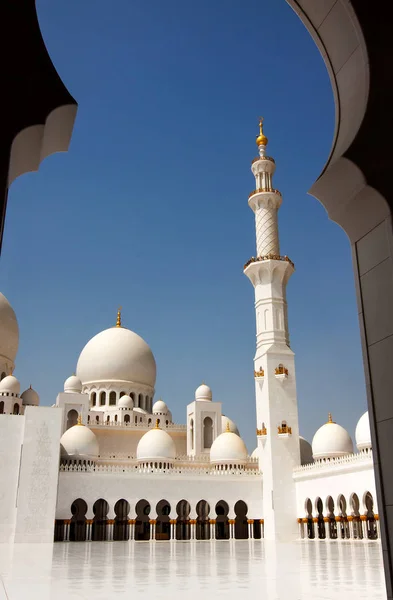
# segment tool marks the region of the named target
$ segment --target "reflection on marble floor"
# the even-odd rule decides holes
[[[0,600],[109,600],[113,598],[140,596],[150,600],[163,598],[178,599],[214,598],[238,599],[240,593],[245,598],[261,598],[268,600],[386,599],[381,548],[379,542],[317,542],[301,541],[289,544],[252,540],[246,541],[212,542],[71,543],[48,545],[20,544],[12,546],[0,545]]]

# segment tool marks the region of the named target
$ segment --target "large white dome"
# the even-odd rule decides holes
[[[157,427],[144,434],[140,440],[137,447],[137,459],[140,461],[163,461],[174,460],[176,456],[176,451],[175,444],[170,435],[165,431]]]
[[[359,451],[367,449],[371,449],[372,446],[371,441],[371,436],[369,419],[369,415],[367,410],[362,416],[359,420],[355,432],[355,438],[357,447]]]
[[[219,463],[226,464],[235,462],[238,463],[246,463],[248,455],[247,449],[242,439],[236,434],[229,431],[225,431],[214,440],[210,450],[210,461],[213,463]]]
[[[331,417],[329,414],[329,421],[317,430],[312,441],[312,451],[314,459],[331,458],[335,458],[353,453],[353,444],[349,433],[341,426],[331,421]]]
[[[19,330],[15,312],[6,298],[1,292],[0,295],[0,362],[7,362],[7,359],[13,365],[18,350],[19,336]]]
[[[156,377],[156,365],[154,357],[148,345],[140,336],[128,329],[121,327],[113,327],[99,333],[88,342],[80,354],[77,366],[77,375],[84,385],[104,381],[139,383],[154,388]]]
[[[62,436],[60,440],[61,450],[61,458],[66,459],[89,460],[95,460],[99,454],[99,445],[95,434],[86,426],[77,424],[66,431]]]

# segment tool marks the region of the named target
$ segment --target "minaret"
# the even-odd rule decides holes
[[[257,432],[260,466],[263,473],[263,503],[264,535],[266,539],[289,540],[298,538],[297,522],[296,491],[293,476],[294,467],[300,465],[298,418],[294,356],[289,344],[286,295],[286,285],[295,268],[289,257],[280,255],[278,228],[278,210],[282,202],[280,191],[274,189],[272,180],[275,169],[275,160],[266,155],[267,139],[263,132],[263,119],[259,124],[260,131],[256,141],[260,155],[252,161],[252,169],[256,182],[256,188],[249,196],[248,204],[255,214],[257,253],[245,264],[244,271],[255,288],[256,334],[256,353],[254,359],[254,371],[256,398]]]

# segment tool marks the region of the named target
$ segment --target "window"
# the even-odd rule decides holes
[[[97,399],[97,397],[96,392],[92,392],[91,397],[91,404],[92,406],[96,405]]]
[[[207,449],[211,448],[211,447],[213,440],[213,422],[211,418],[210,417],[206,417],[203,423],[204,435],[203,440],[204,438],[204,448]]]
[[[109,405],[112,406],[116,406],[116,392],[112,391],[111,391],[109,395]]]
[[[105,405],[106,401],[106,392],[101,392],[100,395],[100,404],[101,406]]]

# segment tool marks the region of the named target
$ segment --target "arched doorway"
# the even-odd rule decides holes
[[[75,542],[86,541],[86,515],[88,507],[86,502],[83,499],[79,498],[72,503],[71,508],[72,518],[71,516],[70,530],[69,537],[70,541]]]
[[[224,500],[220,500],[216,505],[215,509],[216,513],[216,540],[225,540],[229,539],[229,522],[228,518],[229,508],[228,504]]]
[[[78,413],[75,409],[71,409],[67,414],[67,429],[77,424],[78,420]]]
[[[321,539],[325,539],[326,537],[326,532],[324,519],[323,514],[323,503],[320,497],[317,497],[316,501],[315,502],[315,506],[317,514],[317,522],[318,538]]]
[[[150,521],[149,516],[151,509],[151,507],[148,501],[144,499],[138,501],[135,507],[136,516],[135,527],[135,541],[145,541],[150,539]]]
[[[334,502],[332,497],[328,495],[326,502],[327,515],[329,531],[329,538],[332,539],[337,539],[337,525],[335,516],[334,511]]]
[[[183,499],[184,500],[179,501],[176,507],[177,516],[176,523],[176,540],[190,540],[190,523],[189,516],[191,509],[189,502]]]
[[[171,536],[170,525],[170,519],[169,517],[171,509],[170,505],[167,500],[162,499],[157,503],[156,510],[157,515],[156,526],[156,534],[155,536],[156,540],[169,540]]]
[[[201,500],[197,503],[196,508],[197,517],[196,524],[196,540],[210,540],[210,526],[209,519],[210,507],[209,503],[205,500]]]
[[[117,501],[114,507],[115,517],[114,521],[113,538],[116,541],[124,541],[129,539],[129,528],[128,517],[130,509],[130,504],[124,499],[122,499]]]
[[[356,493],[353,493],[350,498],[350,503],[352,519],[353,527],[353,537],[356,539],[363,539],[363,533],[361,519],[359,510],[360,506],[359,498]]]
[[[93,516],[92,531],[92,541],[106,541],[107,537],[107,516],[109,509],[109,505],[107,501],[101,498],[94,503],[93,508],[94,518]]]
[[[247,515],[248,509],[247,505],[244,501],[240,500],[236,502],[234,507],[235,515],[235,539],[248,539],[248,524]]]
[[[343,494],[338,495],[337,505],[338,503],[340,522],[339,520],[340,533],[341,539],[350,539],[350,532],[349,523],[346,510],[347,510],[347,505],[346,500]]]
[[[307,535],[308,539],[314,539],[315,537],[315,533],[313,517],[312,512],[312,502],[310,498],[307,498],[305,502],[305,509],[307,521]]]
[[[4,414],[4,401],[1,401],[0,404],[0,414]]]
[[[13,409],[13,413],[14,415],[18,415],[19,413],[19,409],[20,411],[19,405],[18,403],[14,403]]]
[[[364,502],[366,521],[367,534],[367,538],[371,540],[376,540],[378,537],[377,525],[373,509],[374,502],[372,494],[368,490],[364,496]]]

